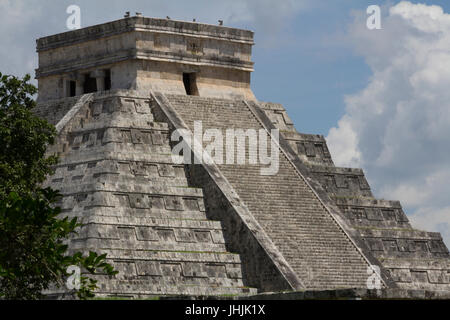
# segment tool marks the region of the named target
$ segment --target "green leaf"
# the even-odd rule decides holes
[[[46,155],[47,146],[55,142],[56,132],[54,126],[34,115],[32,110],[36,104],[32,96],[38,91],[29,81],[31,76],[27,75],[22,79],[0,73],[0,244],[0,297],[7,299],[42,299],[42,291],[52,284],[64,285],[68,266],[75,265],[85,268],[92,275],[100,268],[109,275],[117,274],[113,267],[105,262],[107,256],[91,251],[85,258],[80,251],[69,256],[68,247],[64,242],[83,225],[75,218],[60,218],[61,209],[55,204],[63,198],[59,192],[50,188],[42,189],[41,185],[49,175],[54,172],[53,166],[57,164],[57,157]],[[95,279],[82,276],[82,288],[75,293],[81,299],[93,297],[97,284]]]

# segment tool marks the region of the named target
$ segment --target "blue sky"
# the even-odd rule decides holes
[[[336,163],[341,166],[362,167],[377,197],[401,200],[406,212],[416,227],[441,232],[450,246],[450,139],[450,66],[450,16],[450,3],[446,1],[392,1],[338,0],[317,1],[311,0],[190,0],[115,1],[99,0],[0,0],[0,72],[17,74],[34,73],[37,63],[35,38],[66,31],[66,8],[72,4],[80,5],[82,27],[122,18],[125,11],[140,12],[149,17],[162,17],[216,24],[221,18],[226,26],[246,28],[255,31],[255,45],[253,51],[255,70],[252,76],[252,88],[259,100],[283,103],[299,132],[321,134],[326,137]],[[369,30],[365,27],[366,9],[370,5],[379,5],[382,9],[382,30]]]
[[[382,9],[382,14],[386,14],[386,8],[381,6],[387,3],[396,3],[400,1],[331,0],[333,1],[322,1],[307,10],[299,12],[286,27],[282,34],[289,34],[295,43],[281,46],[269,47],[261,47],[257,45],[264,36],[255,30],[256,45],[254,49],[253,58],[256,64],[252,80],[252,87],[259,100],[278,102],[285,106],[299,131],[307,133],[315,133],[327,135],[330,128],[336,125],[337,121],[345,112],[345,106],[343,96],[357,92],[365,87],[372,73],[362,56],[357,55],[351,47],[339,42],[339,38],[345,34],[346,29],[352,20],[351,12],[355,10],[365,11],[368,5],[379,4]],[[446,12],[450,12],[450,1],[410,1],[414,3],[436,4],[443,7]]]

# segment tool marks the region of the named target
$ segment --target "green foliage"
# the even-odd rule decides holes
[[[82,272],[80,279],[81,287],[73,292],[80,299],[93,298],[97,281],[85,275],[102,274],[112,276],[118,273],[106,261],[106,254],[100,255],[91,251],[86,257],[80,252],[68,254],[67,240],[81,225],[76,218],[60,218],[61,209],[54,204],[62,197],[59,193],[49,188],[43,190],[40,186],[48,174],[52,173],[51,166],[57,163],[56,156],[45,157],[46,145],[53,143],[56,135],[55,128],[44,120],[37,118],[31,111],[35,104],[32,96],[37,92],[36,88],[27,82],[31,79],[28,75],[22,79],[11,76],[5,76],[0,73],[0,150],[0,221],[0,298],[11,299],[42,299],[42,291],[54,285],[61,287],[65,286],[65,280],[69,275],[66,269],[70,266],[78,266]]]
[[[31,76],[27,75],[22,79],[0,74],[0,145],[1,149],[0,158],[0,199],[7,197],[11,191],[21,194],[35,191],[44,180],[46,176],[52,172],[51,167],[57,160],[55,156],[45,157],[46,146],[54,142],[56,132],[55,128],[44,120],[33,115],[32,110],[35,105],[33,96],[38,91],[33,85],[28,83]]]
[[[110,275],[116,274],[112,267],[105,262],[106,254],[98,255],[94,252],[90,252],[88,256],[84,256],[79,252],[72,255],[66,255],[67,247],[65,241],[80,225],[75,218],[70,219],[66,217],[62,219],[58,218],[60,208],[51,206],[61,195],[50,189],[39,190],[38,195],[20,197],[17,193],[12,192],[5,201],[0,201],[0,257],[0,295],[8,299],[37,299],[42,297],[41,292],[52,284],[65,285],[64,278],[68,275],[66,271],[69,266],[74,265],[79,266],[91,274],[99,273]],[[89,298],[94,296],[92,292],[96,287],[96,280],[83,276],[81,276],[81,288],[76,293],[80,299]]]

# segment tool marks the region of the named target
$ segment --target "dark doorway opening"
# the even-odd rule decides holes
[[[76,94],[76,81],[69,81],[69,95],[70,97],[74,97]]]
[[[196,73],[183,73],[183,81],[187,96],[188,95],[192,95],[199,96],[196,82]]]
[[[105,90],[110,90],[111,88],[111,73],[110,69],[106,69],[108,70],[105,70],[105,79],[104,77],[105,85],[104,83]]]
[[[96,92],[97,90],[96,78],[90,77],[89,73],[88,75],[87,73],[85,76],[84,88],[84,92],[85,94],[88,93]]]

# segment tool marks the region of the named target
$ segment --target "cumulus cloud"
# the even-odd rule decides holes
[[[450,70],[450,15],[444,12],[442,8],[434,5],[414,4],[407,1],[403,1],[388,9],[388,13],[382,19],[382,30],[369,30],[365,27],[367,15],[363,12],[355,13],[353,22],[348,30],[349,39],[358,54],[362,55],[373,72],[372,76],[366,88],[359,92],[345,97],[346,113],[339,121],[337,127],[330,130],[327,139],[336,164],[343,166],[359,166],[364,168],[377,196],[401,200],[415,227],[428,230],[441,232],[447,244],[450,245]]]

